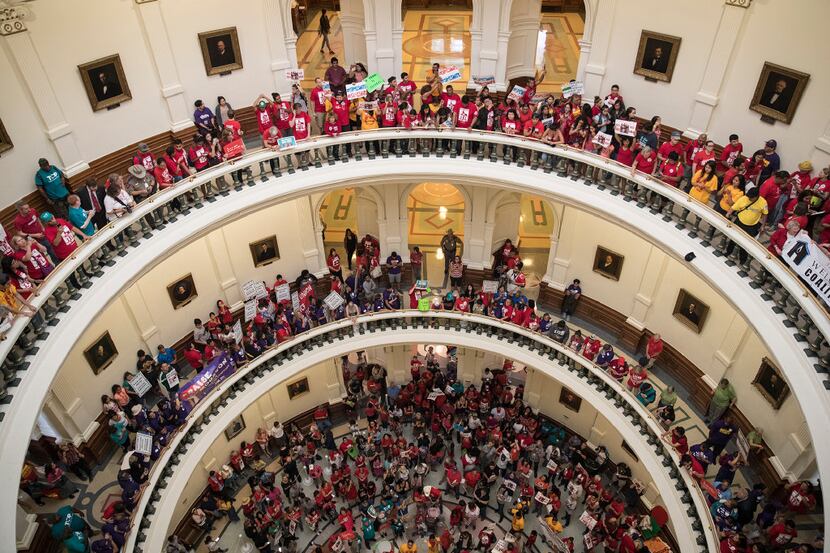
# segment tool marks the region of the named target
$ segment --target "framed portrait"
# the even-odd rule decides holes
[[[116,347],[108,331],[102,335],[92,344],[84,350],[84,356],[93,371],[96,376],[114,361],[118,354]]]
[[[234,70],[242,69],[243,65],[236,26],[207,32],[199,33],[198,38],[206,70],[207,75],[227,74]]]
[[[709,312],[709,306],[702,302],[686,290],[682,288],[679,292],[673,311],[673,315],[684,324],[698,333],[700,333],[704,325]]]
[[[642,30],[635,64],[634,73],[645,77],[649,79],[667,82],[671,82],[682,38],[650,31]]]
[[[292,400],[297,397],[308,392],[309,392],[309,384],[307,378],[303,378],[287,385],[288,397]]]
[[[95,111],[111,108],[123,102],[131,99],[131,93],[124,73],[119,54],[114,54],[97,60],[80,65],[78,67],[91,107]]]
[[[1,154],[13,148],[13,144],[7,131],[6,130],[2,120],[0,120],[0,154]]]
[[[750,109],[759,113],[766,117],[789,124],[792,120],[810,76],[809,74],[780,66],[766,61],[763,67],[750,105]]]
[[[752,383],[761,394],[772,406],[776,410],[780,408],[782,404],[789,394],[790,390],[788,384],[783,378],[779,370],[766,356],[762,361],[761,365]]]
[[[607,278],[617,281],[619,280],[624,260],[624,256],[611,251],[599,245],[596,250],[593,266],[593,271],[598,273]]]
[[[279,259],[280,257],[277,240],[276,236],[272,236],[250,243],[249,246],[253,262],[255,267],[267,265]]]
[[[174,309],[178,309],[185,306],[198,296],[192,274],[188,274],[168,285],[167,290]]]
[[[561,389],[559,399],[559,403],[571,410],[578,413],[581,407],[582,398],[577,395],[568,388],[563,386]]]
[[[229,441],[238,436],[241,432],[245,430],[246,426],[242,414],[240,414],[228,425],[224,431],[227,440]]]

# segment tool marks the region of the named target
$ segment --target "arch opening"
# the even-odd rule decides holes
[[[456,254],[463,257],[464,251],[465,210],[466,204],[464,196],[459,189],[450,183],[423,182],[411,189],[406,200],[408,227],[408,243],[411,252],[417,246],[423,255],[422,275],[432,287],[445,287],[449,281],[445,272],[448,261],[441,247],[442,240],[449,230],[459,239]]]

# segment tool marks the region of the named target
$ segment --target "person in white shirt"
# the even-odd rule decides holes
[[[124,189],[122,177],[113,174],[110,178],[110,185],[104,200],[104,207],[108,221],[113,221],[129,213],[132,209],[136,205],[131,195]]]

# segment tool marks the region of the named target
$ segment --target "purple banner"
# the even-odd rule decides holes
[[[223,352],[215,358],[201,371],[194,376],[188,383],[181,387],[179,395],[182,400],[191,400],[195,403],[199,401],[235,371],[235,366],[230,356]]]

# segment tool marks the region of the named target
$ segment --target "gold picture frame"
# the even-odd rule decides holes
[[[231,440],[240,434],[245,430],[246,426],[243,415],[240,414],[225,428],[224,433],[226,438],[229,442]]]
[[[749,108],[767,118],[790,124],[811,75],[805,73],[774,64],[769,62],[765,62],[758,80]]]
[[[178,279],[167,286],[167,291],[174,309],[179,309],[185,306],[198,296],[194,281],[192,274],[187,275]]]
[[[701,301],[685,289],[680,289],[673,311],[674,317],[687,326],[699,334],[702,330],[710,310],[709,306]]]
[[[619,281],[624,261],[624,256],[607,249],[601,246],[597,246],[593,267],[593,271],[600,274],[605,277],[615,281]]]
[[[770,359],[764,357],[757,373],[752,383],[762,396],[772,405],[773,409],[778,410],[789,395],[790,391],[788,383],[784,379],[779,369],[774,365]]]
[[[249,247],[253,263],[255,267],[259,267],[268,265],[280,259],[280,254],[276,235],[274,235],[249,243]]]
[[[309,392],[310,388],[307,376],[302,378],[289,384],[288,383],[286,387],[290,401],[299,396],[303,395]]]
[[[199,33],[198,38],[207,76],[227,74],[235,70],[243,68],[241,53],[236,26]]]
[[[559,402],[567,408],[577,413],[579,412],[581,408],[582,398],[568,388],[564,386],[560,389]]]
[[[0,122],[0,155],[14,147],[14,145],[1,119]]]
[[[109,332],[105,331],[99,338],[83,351],[83,355],[93,371],[96,376],[112,363],[118,355],[118,351]]]
[[[682,38],[674,36],[658,33],[652,31],[642,30],[635,62],[634,73],[656,81],[671,82]]]
[[[115,54],[85,63],[78,66],[87,96],[93,111],[98,111],[112,108],[132,98],[130,90],[119,55]]]

